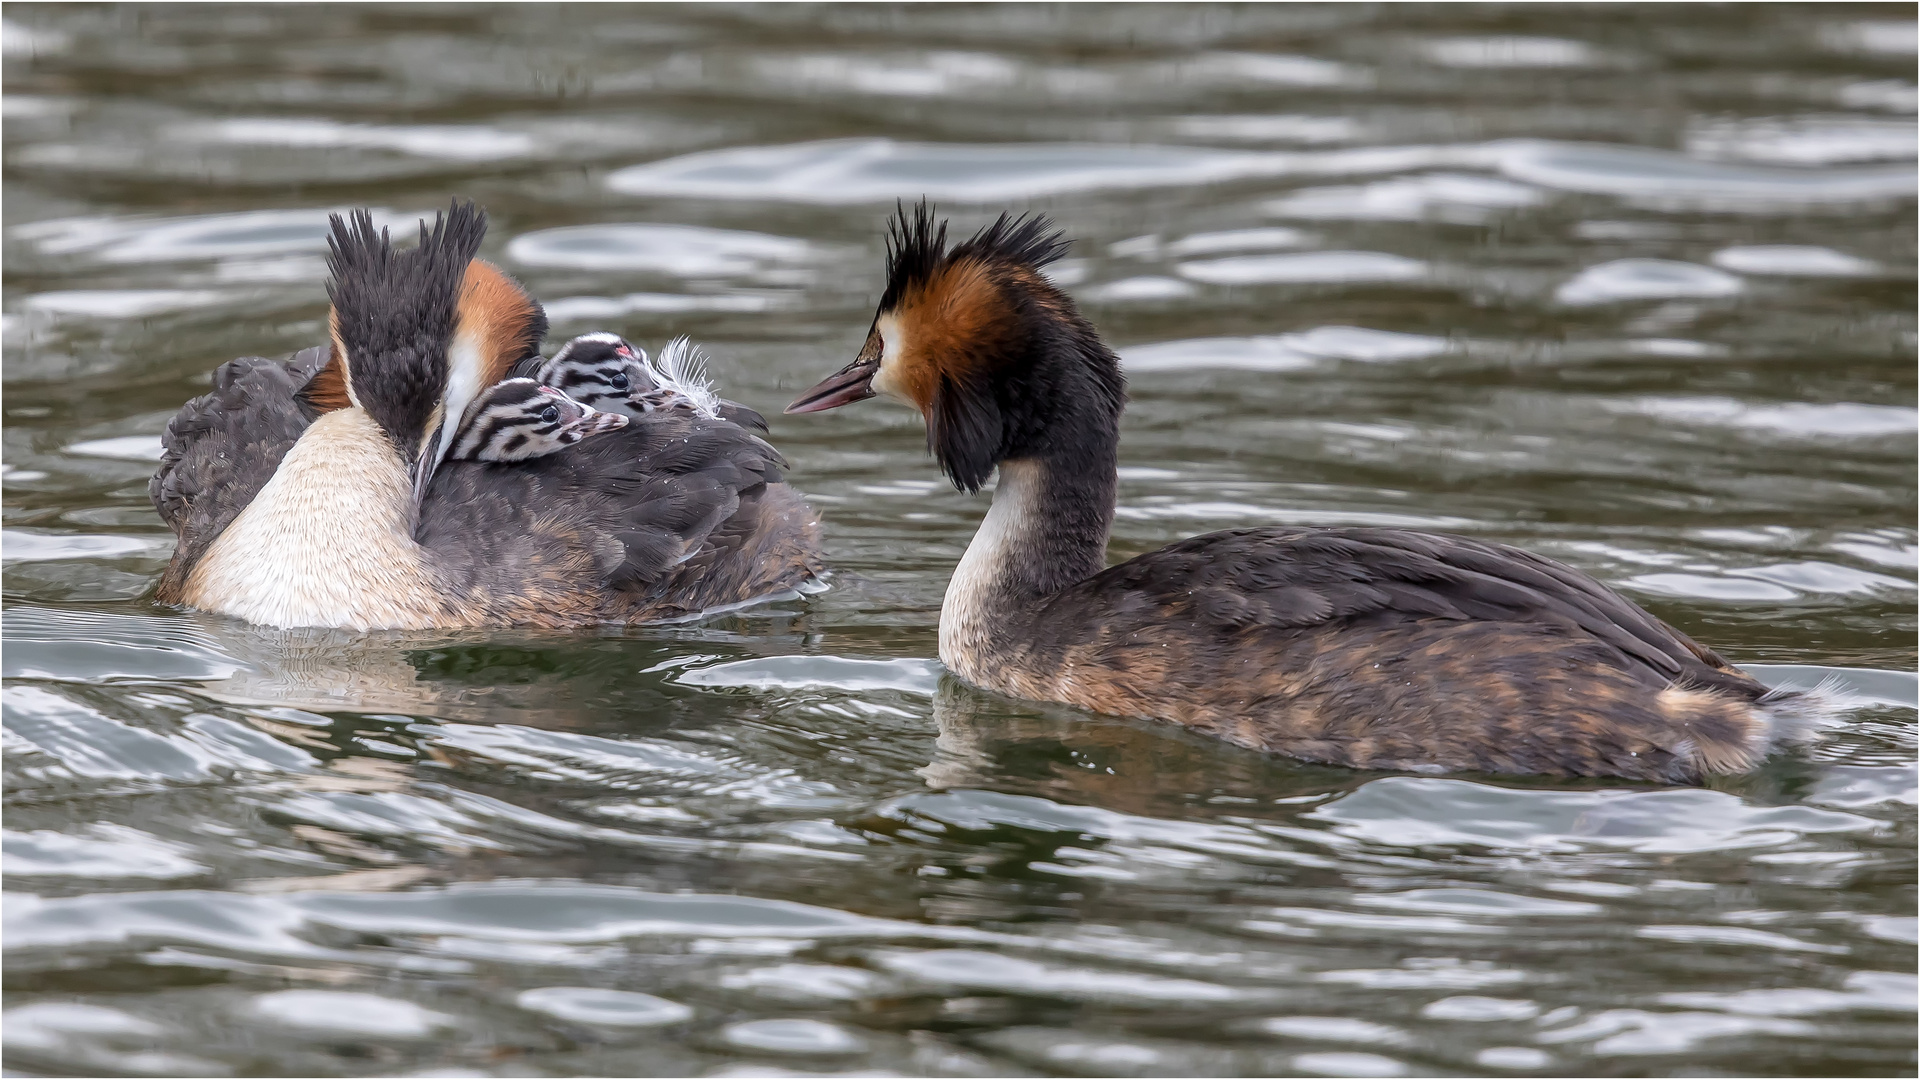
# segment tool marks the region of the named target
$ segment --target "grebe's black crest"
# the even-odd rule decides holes
[[[994,223],[953,249],[948,258],[955,261],[969,258],[1037,270],[1063,258],[1072,244],[1047,216],[1037,213],[1015,215],[1004,212]]]
[[[375,230],[369,211],[330,216],[328,267],[335,354],[331,378],[317,378],[306,397],[310,404],[337,406],[340,391],[360,406],[409,454],[416,453],[446,389],[448,352],[454,334],[462,285],[487,230],[486,214],[472,202],[455,200],[447,212],[437,215],[431,230],[422,222],[417,246],[396,251],[386,229]]]
[[[1000,461],[1032,455],[1080,438],[1100,447],[1117,438],[1117,417],[1124,401],[1124,381],[1116,358],[1079,314],[1072,301],[1040,272],[1065,254],[1070,244],[1045,215],[1003,215],[967,240],[947,248],[948,226],[923,201],[910,210],[901,205],[887,224],[888,281],[865,346],[853,364],[825,380],[788,407],[790,412],[813,412],[884,393],[920,408],[927,421],[929,449],[958,488],[978,491]]]
[[[910,210],[901,203],[886,224],[887,284],[878,308],[883,312],[897,306],[908,292],[927,287],[942,268],[964,259],[1039,269],[1063,257],[1072,245],[1044,214],[1001,214],[995,222],[948,252],[946,244],[949,222],[934,222],[934,209],[923,199]]]
[[[908,289],[924,287],[945,257],[947,224],[944,220],[935,226],[929,204],[923,198],[910,213],[903,204],[897,204],[895,215],[887,220],[885,237],[886,259],[886,286],[879,306],[882,311],[895,306]]]

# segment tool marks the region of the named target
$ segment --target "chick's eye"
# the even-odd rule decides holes
[[[630,385],[629,376],[624,373],[620,373],[613,376],[609,381],[609,385],[616,391],[625,391],[629,389]]]
[[[559,411],[556,405],[547,405],[539,414],[542,421],[548,423],[554,423],[558,421],[559,417]]]

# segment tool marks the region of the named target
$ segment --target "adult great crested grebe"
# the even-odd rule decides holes
[[[468,406],[535,353],[546,324],[541,306],[499,270],[474,258],[487,227],[484,212],[458,200],[411,249],[396,251],[365,212],[331,220],[330,247],[331,346],[303,351],[286,364],[248,357],[218,369],[213,392],[188,403],[168,425],[150,494],[179,539],[155,599],[269,625],[412,629],[472,626],[563,627],[674,618],[791,589],[821,570],[817,521],[805,503],[783,483],[778,452],[740,426],[688,410],[661,410],[539,457],[506,463],[448,457]]]
[[[1818,694],[1773,691],[1582,572],[1518,549],[1461,537],[1379,528],[1257,528],[1208,533],[1103,569],[1116,502],[1117,434],[1125,387],[1117,357],[1041,270],[1068,246],[1044,218],[1002,219],[950,251],[924,204],[889,222],[887,285],[858,358],[796,399],[788,413],[816,412],[885,393],[922,411],[930,450],[957,487],[974,492],[998,469],[991,507],[951,579],[940,614],[939,655],[966,682],[1011,695],[1172,722],[1258,750],[1356,768],[1610,776],[1683,784],[1754,767],[1776,743],[1803,735],[1831,710]]]

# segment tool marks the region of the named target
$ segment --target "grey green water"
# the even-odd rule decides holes
[[[1423,7],[6,6],[4,67],[5,1056],[10,1075],[1270,1074],[1910,1075],[1915,1066],[1915,27],[1913,6]],[[321,340],[325,212],[364,204],[397,224],[468,194],[494,215],[487,252],[544,298],[560,334],[614,328],[653,348],[680,332],[707,344],[726,392],[769,413],[858,348],[880,281],[879,224],[894,199],[928,194],[967,228],[1004,208],[1048,210],[1080,241],[1058,273],[1129,366],[1116,557],[1217,528],[1279,522],[1400,524],[1513,542],[1581,566],[1775,683],[1841,682],[1862,705],[1816,751],[1709,789],[1345,772],[1266,759],[1151,726],[996,698],[944,679],[935,657],[939,596],[986,502],[953,493],[924,456],[918,418],[884,404],[775,422],[773,436],[826,521],[831,590],[687,625],[581,634],[272,632],[157,608],[146,599],[171,543],[144,496],[164,420],[230,356],[285,353]]]

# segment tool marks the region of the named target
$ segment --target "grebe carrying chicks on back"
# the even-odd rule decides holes
[[[802,395],[785,411],[806,414],[885,394],[922,412],[929,448],[957,488],[973,493],[999,472],[990,508],[949,583],[939,622],[939,658],[965,682],[1013,696],[1171,722],[1249,748],[1353,768],[1607,776],[1681,784],[1752,769],[1778,744],[1804,737],[1833,711],[1818,693],[1772,690],[1584,573],[1517,548],[1461,537],[1379,528],[1250,527],[1194,537],[1108,568],[1104,556],[1116,505],[1118,425],[1126,394],[1117,355],[1041,271],[1068,246],[1044,217],[1006,217],[952,248],[924,203],[889,222],[887,284],[858,358]]]
[[[662,393],[657,379],[635,390],[646,398],[595,409],[514,375],[555,377],[585,353],[540,360],[545,312],[516,282],[476,256],[486,229],[486,215],[471,203],[456,201],[411,248],[398,251],[365,211],[332,219],[329,240],[330,347],[305,350],[286,363],[249,357],[221,366],[213,391],[186,404],[168,425],[150,495],[179,540],[155,599],[270,626],[411,629],[496,626],[571,627],[671,619],[791,590],[821,572],[818,520],[783,480],[784,459],[748,427],[765,425],[748,409],[727,420],[723,404]],[[704,400],[705,384],[682,387]]]

